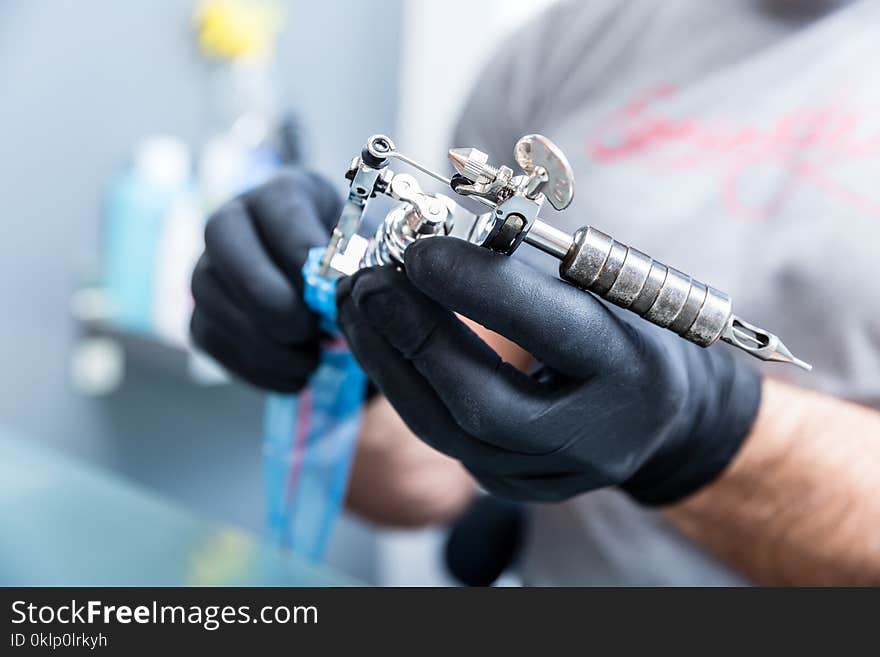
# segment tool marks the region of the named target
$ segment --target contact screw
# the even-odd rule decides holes
[[[486,183],[494,181],[499,176],[499,169],[488,164],[488,154],[475,148],[455,148],[448,151],[448,156],[457,172],[472,182],[479,182]]]

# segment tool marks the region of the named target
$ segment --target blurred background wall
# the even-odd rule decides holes
[[[115,0],[3,0],[0,4],[0,264],[0,425],[120,474],[210,518],[259,531],[263,523],[259,441],[262,397],[241,385],[203,386],[147,368],[129,368],[121,388],[104,398],[85,397],[71,389],[68,360],[80,330],[68,311],[71,295],[94,270],[99,251],[102,201],[108,180],[129,158],[133,144],[147,133],[175,134],[196,148],[207,138],[209,69],[197,51],[192,33],[193,0],[126,2]],[[406,151],[430,161],[441,161],[458,104],[492,47],[503,34],[547,3],[518,0],[471,2],[294,0],[284,2],[289,22],[278,43],[280,99],[301,118],[311,164],[336,180],[368,134],[388,131]],[[389,533],[376,540],[373,530],[349,518],[337,533],[330,561],[365,580],[401,584],[443,581],[437,558],[440,532]],[[368,65],[362,53],[366,38],[374,61]]]
[[[109,177],[128,159],[133,144],[146,133],[173,133],[196,145],[206,138],[208,67],[198,54],[192,32],[193,0],[122,2],[115,0],[4,0],[0,5],[0,210],[3,230],[0,242],[0,387],[0,422],[29,438],[45,442],[120,473],[213,518],[255,529],[262,527],[259,441],[262,397],[240,385],[202,387],[168,376],[130,367],[123,388],[106,398],[88,399],[71,390],[68,373],[69,355],[78,329],[69,314],[69,298],[98,258],[102,197]],[[279,42],[279,57],[284,63],[279,82],[282,100],[301,115],[316,167],[337,180],[366,134],[392,130],[395,122],[399,28],[397,0],[289,2],[289,25]],[[372,579],[374,556],[365,530],[348,522],[335,545],[352,547],[334,555],[351,572]],[[389,67],[365,67],[356,47],[368,26],[377,58],[391,63]]]

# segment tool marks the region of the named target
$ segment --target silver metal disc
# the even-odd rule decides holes
[[[518,164],[527,174],[531,174],[538,167],[543,167],[549,176],[543,192],[553,207],[558,210],[564,210],[571,202],[574,195],[574,175],[571,167],[566,157],[559,147],[546,137],[538,134],[532,134],[522,137],[515,145],[514,156]]]

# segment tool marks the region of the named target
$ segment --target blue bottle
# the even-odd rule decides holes
[[[185,194],[191,194],[190,156],[186,145],[172,137],[150,137],[139,143],[132,168],[116,175],[108,191],[105,209],[102,277],[111,307],[111,315],[115,323],[127,329],[149,334],[153,329],[156,259],[165,221],[175,201]]]

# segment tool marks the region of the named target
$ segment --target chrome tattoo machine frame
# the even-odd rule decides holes
[[[538,216],[546,201],[558,212],[570,206],[574,193],[574,174],[563,152],[545,136],[534,134],[522,137],[515,145],[514,158],[522,173],[515,173],[510,167],[490,165],[487,154],[473,148],[454,148],[447,153],[456,172],[450,179],[423,166],[397,150],[392,140],[383,134],[370,137],[359,156],[354,158],[346,175],[350,183],[348,198],[321,262],[320,273],[329,279],[351,274],[363,267],[403,262],[404,249],[415,240],[441,235],[458,237],[508,256],[524,242],[560,260],[559,277],[705,348],[720,339],[762,360],[788,362],[807,370],[812,366],[793,356],[777,336],[734,315],[730,296],[654,259],[592,227],[581,227],[572,235],[553,227]],[[368,202],[379,194],[400,202],[387,214],[373,237],[368,239],[358,234]],[[441,182],[457,197],[423,191],[413,175],[393,172],[388,166],[395,159]]]

